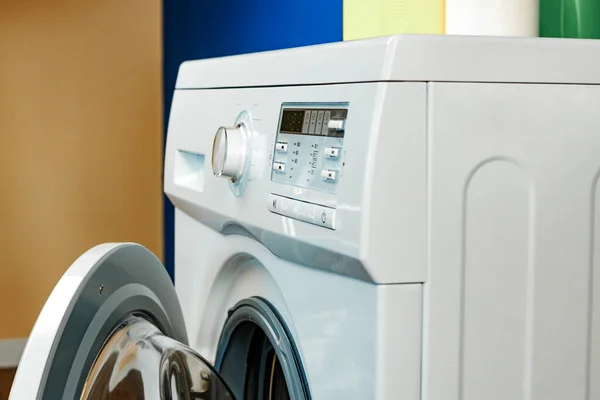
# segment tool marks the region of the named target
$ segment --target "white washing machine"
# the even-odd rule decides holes
[[[600,254],[598,178],[600,174],[600,42],[581,40],[431,36],[399,36],[184,63],[180,69],[171,112],[166,153],[165,190],[175,206],[176,293],[158,259],[136,244],[104,244],[81,256],[61,279],[35,324],[16,376],[10,399],[215,399],[592,400],[600,398]]]

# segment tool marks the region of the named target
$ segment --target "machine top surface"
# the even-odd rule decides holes
[[[592,40],[571,39],[454,36],[448,35],[398,35],[385,37],[296,48],[276,51],[185,62],[181,65],[175,89],[199,89],[324,84],[388,81],[502,82],[515,83],[545,83],[600,84],[600,42]]]

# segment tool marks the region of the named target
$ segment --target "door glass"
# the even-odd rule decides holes
[[[123,322],[109,337],[95,361],[87,377],[80,400],[146,400],[150,399],[173,400],[234,400],[224,383],[209,365],[196,353],[186,346],[162,334],[156,326],[141,317],[133,316]]]

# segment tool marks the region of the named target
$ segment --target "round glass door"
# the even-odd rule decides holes
[[[215,372],[201,357],[188,347],[166,336],[154,325],[140,316],[130,316],[112,334],[105,344],[95,361],[86,379],[80,400],[119,400],[124,399],[140,400],[144,399],[185,400],[203,399],[210,400],[234,400],[225,385]]]
[[[75,261],[59,281],[43,308],[33,328],[19,364],[9,399],[14,400],[130,400],[198,400],[224,400],[235,399],[209,363],[187,346],[187,337],[183,316],[174,287],[162,264],[150,251],[138,244],[102,244],[88,251]]]

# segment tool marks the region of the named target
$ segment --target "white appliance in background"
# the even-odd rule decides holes
[[[84,399],[140,391],[146,399],[236,399],[571,400],[600,399],[600,297],[598,184],[600,157],[600,42],[578,40],[431,36],[399,36],[184,63],[180,69],[171,112],[166,153],[165,190],[175,206],[176,293],[158,259],[136,244],[104,244],[82,255],[59,282],[32,331],[11,392],[11,399]]]

